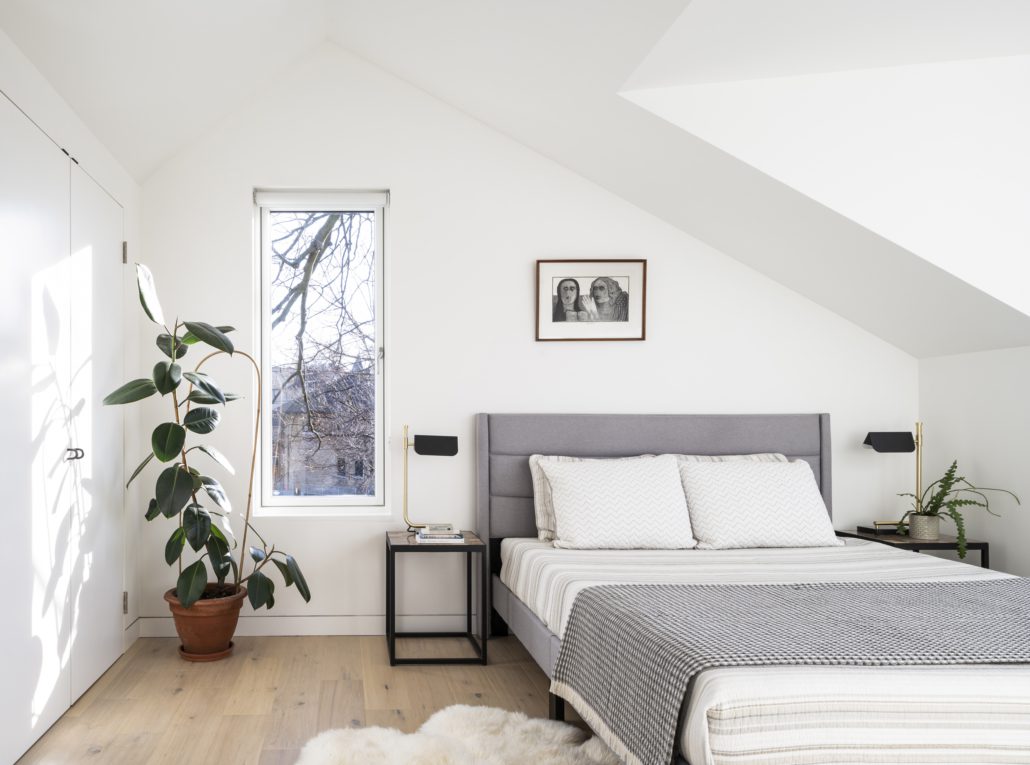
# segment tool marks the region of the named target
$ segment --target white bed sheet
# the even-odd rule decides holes
[[[925,762],[930,763],[1030,763],[1030,667],[762,667],[711,669],[700,674],[693,683],[681,722],[680,749],[690,765],[802,765],[809,763]],[[563,635],[575,596],[584,588],[600,584],[656,582],[773,583],[871,581],[931,581],[1006,578],[999,572],[850,538],[842,548],[715,550],[561,550],[535,539],[506,539],[502,544],[501,579],[555,634]]]

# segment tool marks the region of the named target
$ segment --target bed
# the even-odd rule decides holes
[[[564,551],[537,541],[528,458],[533,453],[596,457],[624,457],[648,453],[725,454],[776,452],[810,463],[827,509],[831,509],[829,415],[576,415],[480,414],[477,423],[477,518],[479,534],[490,543],[492,625],[495,634],[510,630],[551,678],[572,604],[580,592],[599,584],[639,582],[778,582],[953,581],[1006,578],[1004,574],[856,540],[837,548],[737,550]],[[690,684],[680,714],[677,761],[697,765],[729,763],[880,762],[1030,762],[1030,669],[1024,666],[882,667],[728,667],[703,671]],[[552,695],[551,717],[561,717],[563,702]]]

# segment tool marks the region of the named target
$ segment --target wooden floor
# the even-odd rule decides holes
[[[532,716],[547,717],[547,678],[514,637],[494,639],[489,644],[490,666],[465,665],[389,667],[384,637],[323,636],[315,637],[237,637],[235,652],[229,659],[208,664],[187,663],[177,656],[177,639],[141,639],[26,753],[19,763],[122,763],[136,765],[167,763],[253,763],[261,765],[293,764],[304,742],[320,731],[331,728],[379,725],[414,731],[435,711],[452,704],[488,705],[524,712]],[[398,655],[444,655],[469,649],[464,641],[407,639],[398,643]]]

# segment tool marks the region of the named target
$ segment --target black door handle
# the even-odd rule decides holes
[[[66,456],[66,461],[69,461],[83,459],[85,455],[84,450],[80,448],[67,448],[65,453],[70,453],[69,456]]]

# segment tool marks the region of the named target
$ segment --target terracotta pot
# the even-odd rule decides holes
[[[908,519],[909,523],[909,538],[914,539],[933,541],[939,539],[939,516],[934,515],[932,516],[911,514]]]
[[[237,592],[222,597],[204,598],[196,602],[188,609],[182,606],[173,589],[167,591],[164,596],[172,613],[176,629],[182,644],[179,650],[182,658],[191,661],[213,661],[230,656],[233,647],[232,638],[236,628],[242,603],[247,594],[246,588],[241,586]],[[208,584],[205,588],[205,593],[231,590],[231,585]]]

